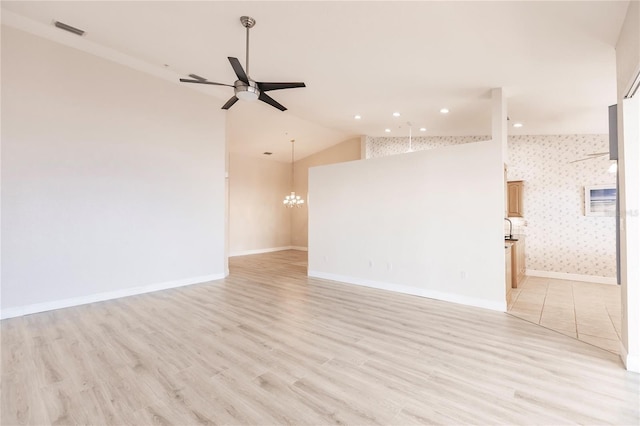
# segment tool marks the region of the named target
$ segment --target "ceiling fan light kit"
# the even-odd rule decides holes
[[[240,21],[246,29],[246,72],[236,57],[227,57],[238,79],[231,85],[222,83],[212,82],[193,74],[188,75],[193,79],[187,79],[181,78],[180,81],[187,83],[204,84],[233,87],[234,89],[234,96],[227,101],[221,108],[227,110],[239,100],[248,101],[260,100],[282,111],[287,109],[264,92],[275,90],[279,90],[293,88],[306,87],[305,83],[301,82],[258,82],[249,78],[249,31],[256,24],[256,20],[248,16],[241,16]]]
[[[236,81],[234,84],[235,95],[238,99],[248,101],[254,101],[258,99],[260,95],[260,91],[256,83],[251,81],[247,84],[241,81]]]

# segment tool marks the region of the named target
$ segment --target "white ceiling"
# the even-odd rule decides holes
[[[104,46],[150,64],[170,79],[194,73],[213,81],[232,84],[235,78],[226,56],[238,57],[244,65],[245,31],[238,19],[242,14],[254,17],[258,24],[251,30],[250,77],[259,81],[305,81],[307,88],[271,92],[272,97],[290,109],[283,113],[263,103],[238,102],[228,113],[230,151],[258,155],[271,150],[275,160],[290,161],[290,139],[296,139],[296,158],[300,158],[356,135],[407,136],[409,120],[415,128],[427,127],[423,135],[490,135],[490,88],[506,88],[511,122],[524,122],[522,129],[509,128],[511,134],[607,133],[607,106],[616,102],[614,49],[629,1],[507,2],[392,2],[270,2],[144,1],[110,2],[2,1],[3,15],[26,17],[50,28],[53,19],[87,30],[82,42],[89,46]],[[200,90],[219,98],[221,106],[233,94],[230,87],[184,85],[186,90]],[[438,111],[446,106],[451,112],[445,116]],[[396,110],[402,114],[398,119],[391,116]],[[361,114],[362,120],[354,120],[354,114]]]

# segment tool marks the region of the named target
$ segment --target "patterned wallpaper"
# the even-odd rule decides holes
[[[409,148],[409,138],[408,137],[366,137],[366,159],[374,158],[403,153],[407,152]],[[412,151],[418,151],[436,148],[451,145],[490,140],[491,136],[435,136],[431,137],[412,137],[411,142]]]
[[[607,157],[574,163],[570,162],[584,157],[591,153],[608,151],[608,135],[527,135],[509,137],[508,180],[524,180],[524,219],[513,218],[514,234],[526,234],[526,255],[527,269],[606,277],[616,277],[615,240],[615,217],[584,216],[584,186],[615,183],[615,175],[606,172],[611,162]],[[366,159],[407,152],[409,146],[408,138],[378,137],[366,137]],[[412,147],[414,151],[430,149],[447,145],[487,140],[487,136],[454,137],[412,137]]]
[[[527,226],[520,228],[527,235],[526,248],[528,269],[608,277],[616,277],[615,228],[615,217],[584,216],[584,185],[615,184],[616,176],[607,172],[611,161],[606,157],[573,163],[569,162],[586,157],[589,153],[608,152],[608,135],[554,135],[550,136],[509,136],[508,180],[524,180],[524,220],[517,221],[520,226],[526,221]]]

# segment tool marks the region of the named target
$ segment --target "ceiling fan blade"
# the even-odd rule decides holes
[[[248,82],[249,84],[248,77],[238,59],[233,57],[227,57],[230,62],[233,69],[239,80],[240,80],[248,84]]]
[[[285,82],[257,82],[258,86],[262,92],[285,89],[294,88],[306,87],[305,83],[301,82]]]
[[[229,99],[222,107],[221,109],[227,110],[232,106],[238,101],[238,99],[235,95]]]
[[[570,160],[569,164],[574,163],[590,160],[593,160],[599,157],[585,157],[587,158],[582,158],[577,160],[571,161]]]
[[[584,158],[576,160],[574,160],[567,163],[570,164],[584,161],[593,159],[593,157],[586,157],[588,158]]]
[[[609,155],[609,152],[602,152],[598,153],[594,153],[586,154],[588,156],[586,157],[569,162],[569,164],[589,160],[593,160],[604,156]]]
[[[261,92],[258,99],[280,110],[280,111],[284,111],[288,109],[282,105],[266,94],[262,92]]]
[[[221,86],[234,87],[234,86],[226,84],[213,82],[207,81],[205,80],[203,81],[195,79],[186,79],[182,78],[181,77],[180,82],[189,83],[203,84],[216,85]]]

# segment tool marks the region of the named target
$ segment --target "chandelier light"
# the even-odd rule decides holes
[[[293,139],[291,140],[292,146],[292,162],[291,160],[292,189],[291,193],[284,198],[283,202],[284,206],[290,208],[294,207],[299,208],[304,204],[304,200],[300,196],[295,194],[294,187],[295,189],[294,182],[294,144],[295,140]]]

